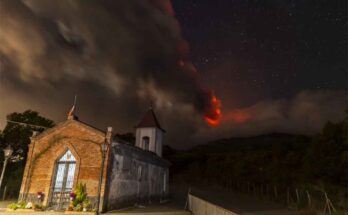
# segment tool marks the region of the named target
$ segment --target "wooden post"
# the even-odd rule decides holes
[[[335,211],[336,213],[336,210],[332,203],[330,199],[328,199],[329,203],[329,204],[331,207],[334,213]]]
[[[311,198],[309,193],[307,189],[306,191],[308,202],[308,208],[311,208]]]
[[[188,191],[186,202],[184,209],[185,210],[187,210],[189,206],[189,199],[191,191],[191,188],[189,188]]]
[[[333,215],[331,214],[336,211],[329,198],[328,197],[326,192],[324,192],[326,201],[325,202],[324,215],[326,212],[326,208],[327,208],[329,215]]]
[[[4,187],[3,198],[2,197],[3,201],[5,200],[6,196],[7,189],[7,185]]]
[[[300,200],[299,197],[298,189],[296,187],[295,191],[297,200],[296,202],[296,206],[299,207]]]

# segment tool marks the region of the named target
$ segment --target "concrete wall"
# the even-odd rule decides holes
[[[188,209],[195,215],[208,215],[206,214],[213,215],[238,215],[238,214],[229,210],[212,203],[209,202],[201,198],[195,196],[191,194],[188,194]]]
[[[155,201],[159,201],[167,198],[169,193],[168,184],[168,170],[169,162],[165,161],[152,152],[146,151],[128,144],[113,142],[110,151],[110,160],[107,189],[104,207],[108,210],[116,209],[137,204],[146,203]]]

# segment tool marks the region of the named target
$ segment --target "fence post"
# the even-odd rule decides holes
[[[307,189],[306,191],[308,202],[308,208],[311,208],[311,198],[309,193]]]
[[[190,187],[188,190],[188,192],[186,202],[184,210],[185,209],[186,211],[189,206],[189,200],[191,189]]]
[[[326,214],[326,208],[327,208],[329,215],[331,215],[333,214],[331,213],[336,211],[332,203],[331,202],[331,201],[328,197],[326,192],[324,192],[325,196],[325,200],[326,198],[325,203],[324,214]]]
[[[7,185],[4,187],[3,198],[2,197],[3,201],[5,200],[6,196],[7,189]]]
[[[300,201],[299,196],[298,189],[296,188],[295,187],[296,199],[297,197],[296,203],[297,209],[299,206]]]

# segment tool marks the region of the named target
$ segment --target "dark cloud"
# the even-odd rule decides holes
[[[196,69],[187,59],[189,49],[187,43],[181,36],[179,24],[173,15],[170,0],[122,0],[118,1],[60,0],[1,0],[0,5],[0,114],[3,128],[5,115],[14,111],[21,111],[31,108],[56,121],[64,120],[73,100],[75,92],[78,96],[77,111],[80,119],[101,128],[112,125],[118,133],[131,130],[149,106],[150,102],[154,102],[164,128],[168,131],[166,141],[174,146],[183,147],[190,145],[192,136],[205,137],[206,134],[213,134],[208,138],[219,137],[215,134],[223,135],[247,133],[249,128],[252,134],[258,124],[253,124],[248,128],[246,124],[232,125],[224,121],[220,126],[211,128],[203,120],[202,115],[214,116],[216,106],[211,103],[212,93],[198,82]],[[277,105],[266,104],[264,109],[259,103],[253,109],[263,109],[260,113],[278,114]],[[280,122],[263,127],[259,131],[269,131],[285,120],[280,116]],[[337,112],[332,115],[324,115],[320,122],[340,115]],[[324,109],[325,113],[334,109]],[[256,117],[256,122],[264,121]],[[289,105],[281,105],[282,109]],[[279,118],[273,117],[274,122]],[[234,132],[238,129],[242,132]],[[232,128],[232,132],[227,131]]]
[[[6,0],[1,2],[1,30],[0,38],[1,44],[0,51],[3,58],[4,76],[10,74],[19,81],[30,84],[41,84],[48,87],[60,86],[67,82],[90,81],[113,92],[117,96],[125,94],[134,94],[145,89],[149,93],[153,93],[146,88],[152,88],[156,91],[161,91],[164,99],[170,100],[174,98],[180,102],[193,104],[197,112],[204,112],[209,104],[210,94],[197,83],[196,78],[185,66],[179,67],[176,62],[186,58],[185,54],[176,49],[184,42],[180,35],[179,25],[174,17],[170,14],[169,1],[57,1],[32,0],[20,1],[12,1]],[[13,70],[6,69],[7,64],[12,64]]]
[[[121,131],[130,130],[150,104],[154,102],[159,111],[177,115],[176,122],[184,118],[193,131],[195,122],[202,123],[202,115],[211,110],[210,99],[212,94],[198,83],[195,68],[187,61],[188,45],[181,36],[180,27],[173,14],[170,1],[166,0],[157,1],[153,0],[95,1],[63,1],[27,0],[19,1],[5,0],[0,2],[0,20],[1,93],[6,99],[2,102],[1,115],[23,108],[34,108],[44,114],[57,120],[62,120],[71,103],[74,94],[78,93],[78,110],[82,120],[104,127],[111,124]]]

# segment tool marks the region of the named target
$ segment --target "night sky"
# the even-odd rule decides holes
[[[323,1],[285,1],[275,0],[271,1],[219,0],[215,1],[205,0],[186,0],[184,1],[173,1],[174,10],[181,25],[184,38],[188,40],[191,48],[191,53],[190,57],[201,73],[205,83],[213,88],[218,96],[223,100],[223,107],[227,108],[245,106],[267,98],[288,98],[305,89],[308,90],[347,89],[347,1],[343,0],[333,1],[329,0]]]
[[[0,5],[0,130],[6,125],[5,116],[13,111],[21,112],[30,108],[57,122],[64,121],[77,93],[76,113],[81,120],[101,129],[113,126],[115,133],[133,132],[135,126],[152,103],[161,124],[166,131],[165,143],[178,148],[183,148],[221,138],[230,137],[251,136],[276,132],[312,135],[320,131],[327,121],[337,122],[345,118],[344,111],[347,107],[347,0],[332,1],[304,0],[293,1],[278,0],[268,1],[226,0],[112,0],[94,1],[76,0],[72,1],[56,0],[1,0]]]

